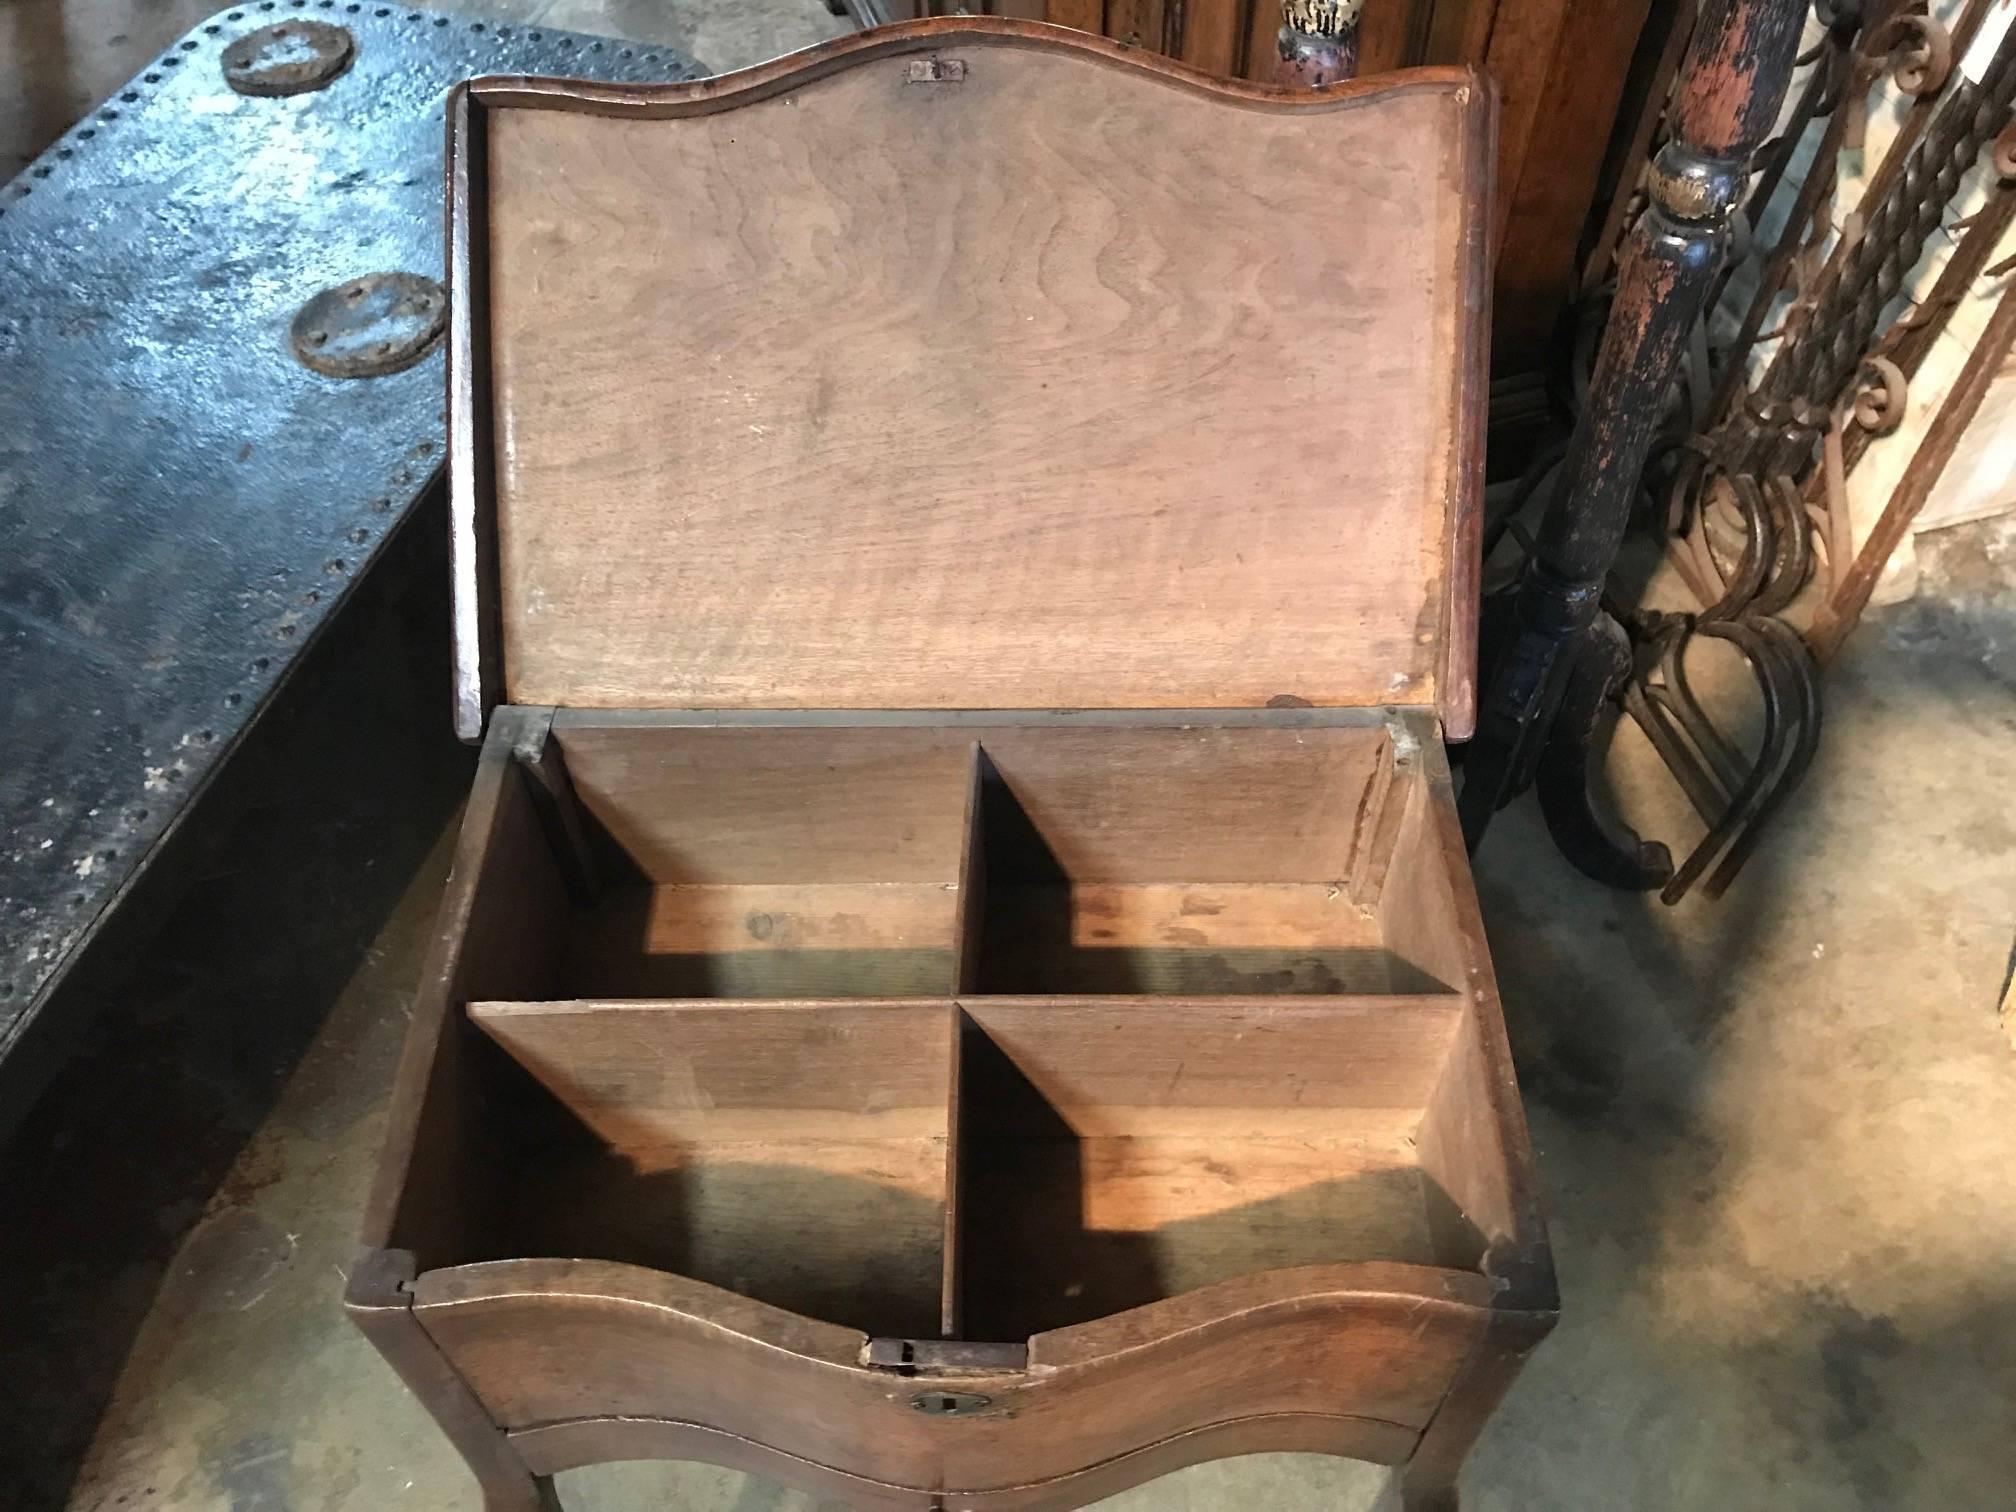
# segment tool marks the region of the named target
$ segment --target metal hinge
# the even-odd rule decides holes
[[[909,83],[924,83],[928,82],[951,83],[963,82],[966,76],[967,66],[964,60],[929,58],[908,61],[904,80]]]

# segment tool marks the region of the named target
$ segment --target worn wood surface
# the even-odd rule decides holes
[[[491,149],[481,248],[488,272],[505,689],[514,700],[589,706],[989,707],[1436,703],[1460,733],[1469,675],[1448,563],[1453,542],[1475,542],[1477,374],[1464,358],[1482,318],[1481,153],[1488,89],[1459,70],[1285,97],[1121,59],[1088,40],[963,24],[845,41],[787,73],[756,71],[688,90],[588,93],[513,82],[477,86]],[[912,54],[929,45],[962,81],[908,82]]]
[[[951,1023],[947,1006],[903,1001],[880,1003],[684,1003],[561,1001],[553,1002],[472,1002],[468,1014],[619,1154],[715,1143],[945,1138]]]
[[[1472,1355],[1488,1319],[1488,1288],[1481,1278],[1392,1263],[1314,1267],[1240,1278],[1114,1319],[1035,1337],[1029,1373],[898,1376],[859,1365],[862,1334],[810,1322],[676,1277],[603,1263],[523,1260],[424,1274],[416,1285],[415,1314],[504,1425],[512,1430],[580,1418],[653,1418],[702,1423],[844,1473],[899,1486],[974,1491],[1032,1487],[1192,1433],[1290,1414],[1375,1421],[1411,1436],[1432,1419],[1453,1374]],[[929,1388],[987,1395],[988,1409],[967,1417],[917,1412],[909,1400]],[[1228,1431],[1196,1446],[1197,1457],[1238,1451],[1238,1434]],[[820,1411],[780,1417],[776,1403],[801,1400],[816,1389]],[[568,1360],[567,1371],[529,1368],[533,1360]]]
[[[363,1216],[360,1252],[344,1281],[344,1309],[435,1419],[479,1480],[489,1512],[554,1512],[550,1488],[526,1469],[481,1402],[413,1317],[409,1285],[420,1266],[454,1265],[481,1253],[505,1232],[508,1201],[492,1118],[500,1100],[532,1092],[463,1017],[462,1005],[472,991],[545,991],[557,949],[553,932],[567,899],[513,753],[520,736],[542,722],[512,711],[497,720],[482,755],[456,849],[435,942],[428,953],[390,1101],[385,1145]]]
[[[961,1252],[966,1283],[962,1314],[971,1332],[1011,1338],[1105,1317],[1243,1275],[1361,1256],[1431,1266],[1440,1263],[1419,1170],[1403,1140],[1340,1137],[1246,1141],[1195,1137],[1015,1138],[971,1135],[962,1161],[970,1208]]]
[[[1174,885],[1097,883],[1070,885],[990,885],[984,915],[986,934],[977,974],[978,990],[995,993],[1144,993],[1163,996],[1256,992],[1322,994],[1433,990],[1435,979],[1387,947],[1376,919],[1360,907],[1341,884]]]
[[[945,1243],[947,1141],[938,1137],[880,1138],[788,1132],[813,1121],[781,1120],[779,1137],[640,1144],[631,1155],[574,1144],[554,1144],[517,1162],[507,1240],[496,1255],[560,1255],[625,1263],[702,1281],[812,1319],[830,1320],[880,1336],[930,1338],[940,1331]]]
[[[405,1369],[479,1461],[524,1434],[529,1476],[580,1456],[650,1445],[752,1465],[814,1489],[911,1506],[950,1485],[973,1488],[978,1506],[1058,1506],[1203,1457],[1290,1445],[1401,1461],[1428,1429],[1446,1468],[1483,1421],[1467,1390],[1493,1399],[1554,1306],[1517,1103],[1432,717],[1289,710],[1215,730],[1176,715],[876,716],[849,727],[828,713],[679,716],[508,709],[498,716],[471,804],[432,984],[419,1009],[369,1237],[382,1257],[407,1244],[430,1258],[411,1293],[424,1334],[360,1317],[390,1350],[425,1348]],[[1011,998],[985,993],[1004,920],[1044,893],[1063,897],[1066,938],[1137,940],[1193,964],[1269,948],[1419,958],[1436,968],[1426,996],[1235,994],[1221,974],[1173,996]],[[904,1001],[579,1001],[582,981],[679,960],[780,960],[826,988],[922,941],[934,957],[929,991]],[[863,1336],[1027,1339],[1044,1368],[984,1378],[889,1375],[859,1364]],[[918,1414],[909,1396],[939,1386],[997,1396],[1003,1409],[968,1420]],[[899,871],[921,854],[924,881],[786,881],[794,856],[834,878]],[[588,897],[565,887],[560,859],[589,848],[604,882]],[[1524,1330],[1489,1348],[1497,1308],[1517,1303]],[[816,1402],[816,1420],[781,1419],[761,1402]],[[508,1494],[547,1494],[503,1459]],[[549,810],[578,802],[580,827]]]
[[[522,720],[515,712],[498,717],[483,753],[458,839],[436,939],[422,967],[411,1022],[390,1098],[385,1148],[365,1213],[362,1238],[367,1246],[409,1251],[423,1268],[454,1263],[493,1238],[503,1194],[490,1119],[501,1102],[534,1091],[529,1080],[469,1025],[462,1008],[473,996],[541,996],[554,989],[560,955],[559,932],[569,908],[565,888],[512,752]]]
[[[1108,1316],[1244,1274],[1351,1258],[1467,1266],[1475,1258],[1438,1252],[1415,1150],[1416,1130],[1463,1012],[1450,1000],[1357,1001],[1306,1007],[1252,1000],[1207,1004],[1116,1000],[1068,1004],[971,999],[963,1001],[960,1165],[969,1196],[961,1235],[968,1327],[1010,1338]]]
[[[1122,729],[1095,726],[995,727],[978,732],[984,761],[983,826],[987,832],[990,885],[1067,879],[1077,883],[1333,883],[1350,875],[1359,803],[1388,737],[1383,727],[1224,730],[1201,724],[1190,728]]]
[[[1047,0],[1045,19],[1051,24],[1069,27],[1093,33],[1102,33],[1104,17],[1104,0]]]
[[[1621,106],[1636,107],[1634,56],[1652,8],[1642,0],[1370,0],[1357,23],[1355,74],[1364,79],[1426,64],[1488,67],[1505,103],[1506,127],[1496,147],[1493,349],[1502,375],[1537,372],[1545,362],[1555,327],[1575,290],[1578,250],[1589,214],[1603,207],[1602,167]],[[1263,82],[1277,80],[1283,11],[1280,0],[1192,0],[1160,6],[1168,21],[1159,42],[1143,31],[1144,6],[1132,3],[1103,6],[1096,0],[1027,0],[1012,11],[999,0],[974,0],[975,12],[1024,15],[1169,52],[1202,72]],[[875,21],[927,13],[921,0],[886,1]],[[1614,235],[1602,243],[1605,268]]]
[[[812,1316],[828,1316],[881,1333],[930,1334],[940,1307],[952,1021],[949,1003],[719,1004],[553,1002],[470,1004],[469,1016],[533,1074],[600,1143],[552,1141],[519,1163],[510,1253],[558,1253],[653,1265]]]
[[[1514,176],[1502,181],[1498,193],[1500,249],[1495,268],[1494,368],[1507,373],[1534,366],[1536,357],[1546,351],[1577,282],[1580,243],[1624,94],[1632,57],[1650,10],[1649,0],[1569,0],[1555,11],[1556,29],[1518,27],[1524,45],[1515,46],[1494,34],[1490,63],[1498,77],[1520,81],[1507,89],[1507,113],[1521,113],[1526,132],[1514,158],[1509,131],[1500,164]],[[1550,7],[1510,1],[1500,8],[1510,18]]]
[[[581,801],[644,877],[661,884],[746,884],[895,883],[956,884],[960,871],[965,802],[971,781],[972,739],[926,729],[643,729],[575,724],[561,727],[557,736]]]
[[[559,1512],[545,1472],[531,1471],[519,1450],[497,1426],[477,1396],[455,1372],[437,1344],[417,1320],[412,1307],[413,1257],[404,1251],[366,1249],[352,1266],[345,1288],[345,1312],[428,1411],[468,1465],[482,1492],[485,1512]]]
[[[1344,1132],[1411,1135],[1439,1078],[1464,1006],[1451,996],[1352,999],[1320,1004],[1251,997],[1212,1002],[1106,999],[1071,1000],[962,998],[964,1012],[1015,1073],[1013,1084],[992,1088],[993,1102],[966,1101],[968,1132],[1099,1137],[1171,1136],[1257,1140],[1317,1138]]]
[[[751,998],[945,996],[956,987],[961,896],[952,884],[914,883],[695,885],[627,889],[612,893],[594,911],[577,915],[569,932],[565,970],[566,991],[581,997]]]
[[[1245,61],[1246,0],[1184,0],[1181,11],[1183,21],[1180,42],[1180,54],[1182,61],[1211,75],[1238,76]],[[1053,13],[1059,8],[1053,3],[1050,8]],[[1060,20],[1054,13],[1049,19]]]
[[[1446,752],[1432,744],[1423,749],[1419,827],[1408,839],[1412,887],[1394,900],[1389,917],[1401,945],[1417,937],[1398,932],[1400,920],[1436,937],[1440,950],[1419,952],[1447,968],[1449,979],[1466,990],[1471,1010],[1429,1106],[1422,1133],[1424,1168],[1490,1244],[1484,1267],[1500,1284],[1496,1306],[1527,1315],[1532,1327],[1528,1348],[1547,1332],[1559,1303],[1529,1134],[1479,903],[1460,828]]]
[[[1445,1415],[1491,1333],[1502,1252],[1546,1274],[1482,945],[1435,777],[1411,752],[1467,728],[1482,409],[1490,89],[1456,69],[1287,97],[1015,24],[954,22],[871,35],[697,87],[619,91],[521,78],[471,86],[460,141],[484,145],[455,202],[488,296],[456,324],[472,378],[454,438],[495,464],[460,469],[473,531],[495,526],[498,651],[474,669],[545,712],[506,708],[465,838],[477,875],[450,911],[441,983],[416,1035],[375,1244],[425,1237],[411,1316],[532,1474],[634,1449],[712,1455],[865,1504],[1068,1505],[1202,1457],[1290,1446],[1404,1461],[1424,1431],[1457,1455],[1482,1418]],[[1003,998],[998,967],[1018,954],[1050,967],[1081,947],[1161,953],[1171,996]],[[1028,1341],[1028,1368],[904,1375],[864,1364],[866,1335],[927,1339]],[[1312,997],[1276,970],[1254,995],[1251,951],[1307,955]],[[1136,6],[1169,47],[1205,14]],[[933,1388],[989,1398],[972,1416],[913,1408]],[[1352,992],[1401,961],[1421,996]],[[411,1152],[444,1119],[454,1134],[428,1169]]]
[[[1124,44],[1160,52],[1167,50],[1167,0],[1105,0],[1104,26],[1107,35]]]

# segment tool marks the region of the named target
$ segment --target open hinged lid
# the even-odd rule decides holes
[[[472,737],[495,701],[600,708],[1230,708],[1275,704],[1432,706],[1457,738],[1471,725],[1485,339],[1490,93],[1468,70],[1422,70],[1296,94],[1223,81],[1071,31],[965,19],[889,27],[717,80],[654,87],[524,79],[476,80],[451,109],[452,442],[459,726]]]

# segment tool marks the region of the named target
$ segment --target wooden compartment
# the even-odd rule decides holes
[[[536,1077],[578,1128],[552,1127],[523,1151],[513,1177],[498,1257],[560,1255],[623,1262],[674,1272],[798,1313],[896,1336],[937,1332],[944,1270],[951,1037],[948,1005],[901,1003],[700,1004],[636,1002],[492,1003],[471,1003],[469,1017]]]
[[[642,732],[617,729],[561,737],[561,749],[585,815],[583,847],[598,883],[597,895],[571,918],[564,969],[565,991],[581,997],[703,997],[744,998],[946,996],[956,986],[955,935],[972,766],[969,747],[928,739],[893,740],[874,730],[832,733],[711,729]]]
[[[1205,730],[1180,715],[850,716],[543,713],[501,709],[487,745],[369,1224],[379,1244],[351,1287],[352,1308],[411,1376],[448,1366],[478,1427],[536,1473],[633,1454],[697,1455],[757,1467],[859,1506],[1065,1507],[1201,1456],[1291,1447],[1413,1463],[1440,1411],[1495,1349],[1516,1359],[1552,1314],[1502,1041],[1439,759],[1418,716],[1311,710],[1225,716]],[[862,876],[937,875],[950,863],[940,992],[887,999],[823,994],[863,974],[845,948],[805,959],[802,999],[582,997],[584,974],[659,970],[626,944],[613,967],[583,960],[608,898],[692,886],[863,889]],[[1188,991],[1006,993],[986,991],[1003,897],[1016,918],[1013,834],[1029,821],[1071,877],[1127,873],[1185,880],[1126,885],[1239,902],[1239,927],[1265,939],[1279,898],[1294,948],[1390,956],[1423,991],[1313,992],[1285,966],[1270,992]],[[1209,935],[1149,944],[1161,982],[1225,946]],[[1320,886],[1349,910],[1305,948],[1302,894]],[[755,794],[804,844],[761,846]],[[757,872],[762,882],[666,881]],[[1157,771],[1172,805],[1143,802]],[[794,858],[821,881],[788,881]]]
[[[960,1120],[962,1327],[974,1336],[1014,1338],[1089,1321],[1251,1273],[1365,1260],[1470,1270],[1482,1261],[1482,1236],[1469,1222],[1434,1222],[1461,1211],[1422,1165],[1420,1129],[1465,1017],[1461,1000],[1431,997],[1284,1003],[1253,999],[1206,1002],[968,1000],[962,1032]]]
[[[765,1472],[839,1505],[953,1512],[1075,1506],[1199,1459],[1281,1449],[1402,1464],[1407,1506],[1444,1509],[1464,1451],[1556,1306],[1530,1159],[1441,746],[1472,726],[1491,98],[1481,77],[1447,70],[1285,96],[1214,82],[1084,37],[963,20],[892,29],[726,79],[630,90],[555,80],[478,80],[451,99],[450,460],[459,728],[484,742],[436,943],[418,999],[347,1305],[473,1466],[490,1512],[551,1512],[555,1472],[611,1458],[696,1457]]]
[[[1415,777],[1413,739],[1400,726],[1235,728],[1212,725],[1162,729],[1001,732],[989,736],[982,753],[981,823],[983,919],[975,988],[991,994],[1245,995],[1446,991],[1433,966],[1390,948],[1385,929],[1385,881]]]

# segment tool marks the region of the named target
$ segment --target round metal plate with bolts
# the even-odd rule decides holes
[[[291,323],[290,338],[295,357],[307,367],[325,376],[343,379],[373,377],[399,372],[421,360],[438,341],[445,325],[446,303],[443,287],[433,279],[405,271],[369,274],[321,291],[302,306]]]
[[[222,73],[232,89],[248,96],[278,97],[304,93],[324,87],[348,69],[355,55],[355,38],[343,26],[297,18],[255,30],[226,47],[221,56]]]

